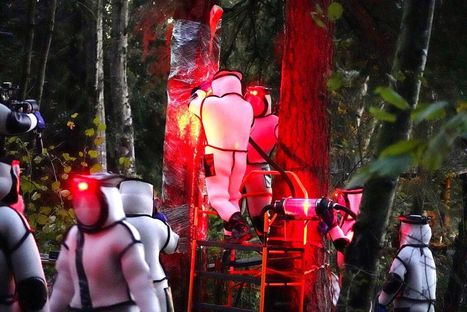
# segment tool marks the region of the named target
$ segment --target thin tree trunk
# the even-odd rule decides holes
[[[127,175],[133,175],[136,173],[135,162],[134,137],[134,131],[128,92],[127,75],[127,51],[128,1],[124,0],[112,0],[112,54],[110,71],[111,83],[112,103],[115,110],[115,114],[117,123],[116,145],[118,152],[118,161],[120,173]]]
[[[96,0],[96,6],[95,10],[96,14],[96,54],[95,77],[95,94],[96,116],[99,120],[99,124],[105,124],[106,117],[104,101],[104,70],[103,35],[103,0]],[[106,139],[106,134],[105,129],[97,124],[97,132],[95,146],[98,153],[97,160],[101,167],[101,171],[107,171],[107,162]]]
[[[50,7],[50,15],[47,30],[46,39],[46,43],[41,54],[39,62],[39,66],[40,68],[38,78],[37,96],[36,98],[39,103],[41,103],[42,98],[46,72],[47,62],[51,44],[54,31],[55,19],[55,15],[57,7],[57,0],[51,0]]]
[[[377,176],[370,179],[365,186],[360,215],[355,227],[355,235],[345,254],[346,266],[343,285],[338,302],[338,311],[369,311],[370,303],[375,294],[374,289],[377,263],[381,240],[387,225],[399,177]],[[420,78],[423,74],[426,62],[435,2],[434,0],[421,1],[407,0],[404,4],[404,10],[398,44],[392,72],[405,74],[405,80],[395,82],[395,90],[405,99],[413,110],[416,106],[418,100],[420,85]],[[410,133],[410,110],[401,111],[391,105],[387,110],[398,117],[395,123],[383,122],[379,135],[377,145],[376,155],[380,154],[382,150],[392,144],[408,138]]]
[[[284,168],[297,174],[303,183],[311,198],[317,198],[328,195],[329,171],[329,117],[327,111],[327,96],[326,80],[331,71],[332,55],[332,29],[319,27],[312,18],[311,12],[315,12],[318,5],[326,11],[330,1],[324,0],[299,0],[286,2],[285,11],[285,34],[284,51],[282,59],[282,76],[280,94],[278,150],[277,160]],[[308,223],[308,244],[306,248],[305,270],[311,272],[307,276],[305,306],[305,311],[331,311],[332,307],[330,296],[327,272],[324,268],[327,261],[322,239],[317,230],[317,221]],[[299,302],[294,297],[293,291],[287,292],[282,288],[270,287],[266,298],[268,311],[285,311],[284,306],[277,306],[281,302],[289,304],[288,310],[297,311]],[[290,191],[285,189],[283,183],[274,183],[274,196],[291,196]]]
[[[29,89],[29,85],[31,78],[31,65],[33,52],[33,48],[35,28],[35,20],[36,4],[37,0],[29,0],[28,5],[28,29],[25,41],[25,49],[23,59],[23,71],[22,78],[21,95],[22,99],[25,99],[28,93]]]

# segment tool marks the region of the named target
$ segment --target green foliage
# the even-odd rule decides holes
[[[401,110],[406,110],[410,108],[410,107],[406,100],[401,96],[393,89],[390,87],[377,87],[375,90],[375,94],[381,96],[384,101],[388,103]]]
[[[411,168],[417,165],[427,170],[432,171],[439,169],[442,165],[443,161],[451,150],[456,139],[460,138],[467,139],[467,111],[463,109],[463,102],[460,101],[455,115],[444,121],[439,130],[431,137],[424,139],[417,139],[400,141],[385,148],[381,153],[378,158],[359,170],[357,174],[353,176],[349,183],[349,187],[359,186],[364,184],[370,178],[376,176],[382,176],[397,177]],[[435,102],[416,111],[412,115],[412,119],[419,123],[425,120],[442,119],[446,116],[446,108],[455,106],[446,102]],[[391,101],[398,98],[391,95]]]
[[[82,131],[83,142],[86,142],[84,148],[77,152],[65,152],[53,145],[47,146],[45,154],[35,154],[31,149],[31,143],[21,137],[10,137],[7,141],[8,155],[21,160],[22,169],[21,186],[26,209],[26,214],[31,226],[36,230],[36,236],[42,253],[58,249],[65,232],[74,222],[74,215],[69,202],[71,195],[68,184],[70,173],[75,172],[99,172],[102,168],[100,164],[91,165],[91,161],[96,157],[96,151],[87,146],[94,146],[94,140],[87,134],[91,133],[89,128]],[[78,115],[72,114],[66,125],[76,132],[79,128],[74,121]],[[102,127],[101,123],[95,123],[95,128],[91,128],[95,134],[98,128]]]
[[[337,2],[333,2],[328,6],[327,13],[328,19],[333,22],[334,22],[341,18],[343,14],[344,10],[341,4]]]
[[[394,122],[396,121],[396,116],[393,114],[387,112],[382,109],[375,107],[370,107],[369,109],[369,113],[377,119],[381,121]]]

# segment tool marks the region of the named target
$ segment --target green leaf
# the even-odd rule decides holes
[[[390,87],[377,87],[375,90],[375,94],[379,95],[382,97],[384,101],[400,109],[401,110],[406,110],[410,108],[410,107],[407,101],[394,90]]]
[[[375,117],[377,119],[381,121],[394,122],[396,121],[396,116],[385,111],[376,107],[370,107],[369,109],[369,113]]]
[[[380,157],[397,156],[397,155],[406,154],[414,152],[421,143],[419,140],[403,140],[391,145],[383,150],[381,153]]]
[[[415,164],[415,159],[412,155],[404,154],[402,155],[390,156],[378,159],[374,161],[369,164],[369,172],[378,176],[384,176],[395,177],[406,171]]]
[[[90,169],[90,173],[95,173],[102,172],[103,169],[101,164],[94,164]]]
[[[352,176],[346,187],[350,189],[352,188],[359,187],[363,186],[371,177],[372,176],[369,170],[368,166],[366,166],[359,169],[356,174]]]
[[[51,187],[53,191],[57,191],[59,190],[61,185],[60,181],[56,181],[52,183]]]
[[[73,161],[77,159],[75,157],[71,157],[69,153],[63,153],[62,156],[65,161]]]
[[[96,150],[89,150],[88,153],[89,157],[92,158],[97,158],[99,154]]]
[[[40,213],[45,215],[49,215],[52,210],[52,208],[50,207],[43,206],[41,207],[40,207],[39,211]]]
[[[446,115],[445,107],[448,106],[448,102],[444,101],[439,101],[426,106],[419,106],[411,115],[412,120],[417,124],[425,120],[429,120],[440,119],[444,118]]]
[[[334,72],[328,79],[327,82],[327,89],[330,91],[336,91],[342,87],[343,83],[343,78],[342,74],[338,72]]]
[[[333,22],[341,18],[344,11],[344,10],[341,4],[337,2],[333,2],[328,6],[327,15],[330,21],[334,21]]]
[[[78,116],[78,113],[75,113],[70,116],[70,117],[74,119]]]
[[[38,215],[36,220],[37,224],[42,225],[43,225],[47,224],[48,218],[48,216],[41,214]]]
[[[85,130],[85,135],[89,137],[90,137],[94,136],[95,132],[94,128],[90,128]]]
[[[101,121],[99,117],[97,115],[93,120],[93,124],[97,126],[102,123],[101,122]]]

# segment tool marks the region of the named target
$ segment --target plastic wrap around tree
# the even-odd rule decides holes
[[[197,22],[186,20],[175,20],[173,29],[171,47],[171,66],[168,84],[168,99],[165,140],[164,145],[163,192],[163,210],[168,216],[170,223],[175,231],[183,238],[190,237],[190,232],[193,219],[193,206],[202,204],[204,184],[204,177],[201,168],[201,158],[203,154],[203,140],[199,120],[187,109],[192,90],[203,82],[210,79],[218,69],[219,39],[215,34],[219,27],[220,15],[210,15],[215,19],[210,26]],[[198,235],[203,236],[208,231],[203,221],[197,229]],[[183,242],[180,249],[183,253]]]

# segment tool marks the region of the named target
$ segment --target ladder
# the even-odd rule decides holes
[[[199,240],[196,231],[201,217],[208,215],[217,215],[214,211],[208,209],[195,207],[193,233],[191,242],[190,271],[187,312],[194,311],[265,312],[267,303],[266,296],[272,287],[283,287],[289,289],[293,288],[298,300],[295,311],[303,311],[305,284],[304,254],[305,252],[307,220],[298,220],[272,212],[266,213],[264,217],[264,236],[261,241],[236,243],[220,240]],[[253,307],[237,307],[239,292],[246,287],[256,292],[257,301]],[[207,294],[202,294],[209,282],[220,287],[213,287],[218,291],[225,288],[219,285],[226,285],[226,290],[222,295],[222,300],[209,300]],[[287,225],[294,222],[305,231],[297,240],[297,235],[290,235],[287,230]],[[298,179],[293,173],[286,172],[292,176],[295,184],[302,192],[301,196],[307,196],[306,192]],[[250,174],[280,174],[275,171],[254,171]],[[282,268],[281,263],[289,263],[288,267]],[[271,231],[274,227],[286,230]],[[213,257],[216,252],[221,256]]]

